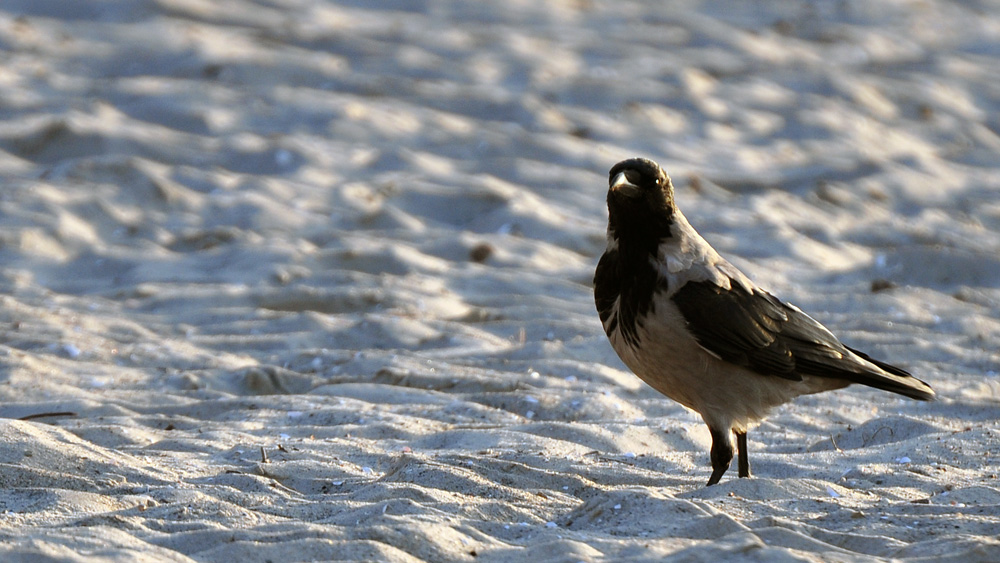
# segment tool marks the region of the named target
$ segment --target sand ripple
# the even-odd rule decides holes
[[[0,7],[0,417],[0,559],[7,561],[731,561],[999,560],[1000,250],[998,18],[988,6],[948,2],[696,3],[565,1],[493,3],[152,0],[9,0]],[[613,357],[593,309],[590,277],[604,243],[606,170],[618,159],[639,154],[660,160],[676,179],[681,207],[710,241],[763,284],[835,328],[850,344],[900,363],[934,385],[942,400],[922,405],[864,389],[804,398],[778,412],[749,437],[756,477],[707,488],[709,435],[699,420],[642,385]]]

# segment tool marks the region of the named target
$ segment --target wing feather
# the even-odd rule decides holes
[[[913,377],[906,371],[846,347],[825,327],[795,307],[784,303],[759,288],[747,289],[739,283],[730,283],[728,289],[709,281],[692,281],[677,289],[672,298],[686,320],[689,329],[702,347],[725,361],[748,368],[757,373],[800,381],[804,375],[844,379],[924,400],[933,398],[933,391],[923,382]]]

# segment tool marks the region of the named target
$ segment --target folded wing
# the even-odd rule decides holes
[[[927,384],[913,377],[906,371],[846,347],[824,326],[793,306],[787,305],[765,291],[755,288],[749,290],[734,282],[726,289],[711,281],[691,281],[677,289],[672,298],[686,320],[689,329],[703,348],[725,361],[745,367],[757,373],[798,381],[805,375],[841,379],[905,395],[914,399],[931,400],[935,394]]]

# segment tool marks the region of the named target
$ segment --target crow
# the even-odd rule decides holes
[[[904,370],[845,346],[825,327],[793,305],[785,303],[754,284],[748,277],[724,259],[696,232],[675,204],[672,181],[656,162],[635,157],[615,164],[609,173],[607,247],[596,268],[594,287],[596,307],[610,343],[625,365],[650,386],[684,406],[699,413],[710,430],[712,473],[707,485],[718,483],[734,457],[733,435],[738,453],[738,477],[750,477],[747,443],[747,431],[766,416],[771,409],[802,395],[837,389],[857,383],[923,400],[932,400],[935,394],[929,385]]]

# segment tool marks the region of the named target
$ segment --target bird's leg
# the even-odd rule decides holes
[[[748,455],[747,438],[746,432],[740,432],[736,431],[736,437],[738,453],[738,476],[742,478],[751,476],[749,459]]]
[[[731,437],[731,430],[727,428],[723,430],[709,427],[713,442],[711,450],[711,459],[713,472],[706,486],[710,486],[718,483],[723,475],[729,467],[734,454]]]

